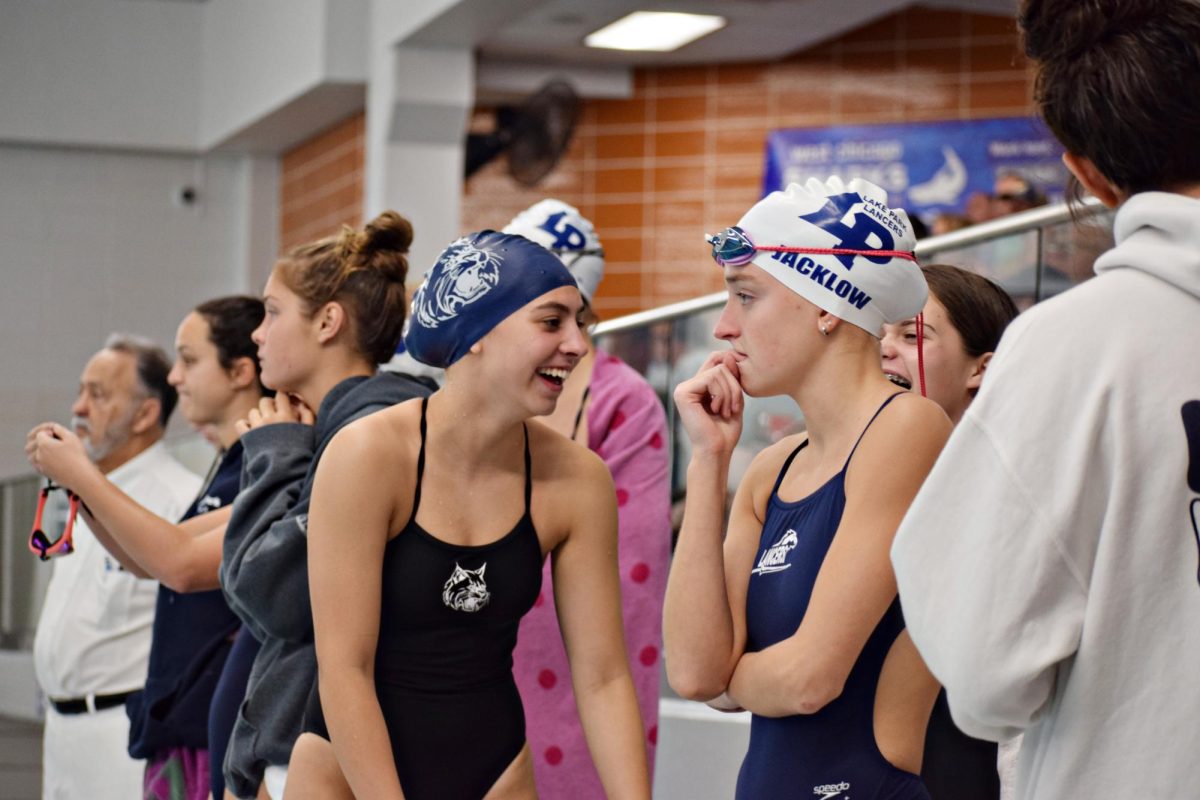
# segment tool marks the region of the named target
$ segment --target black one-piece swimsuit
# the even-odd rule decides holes
[[[523,705],[512,675],[512,656],[521,617],[533,607],[541,588],[543,554],[529,511],[532,483],[528,432],[525,441],[525,512],[510,532],[492,543],[478,546],[452,545],[416,524],[425,459],[426,401],[421,402],[421,441],[412,514],[402,531],[387,543],[384,556],[380,628],[375,665],[375,684],[402,788],[409,800],[480,800],[517,756],[526,742]],[[328,738],[315,690],[310,700],[306,729]]]

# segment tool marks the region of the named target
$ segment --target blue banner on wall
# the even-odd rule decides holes
[[[972,195],[991,193],[998,173],[1014,170],[1043,191],[1052,202],[1062,199],[1068,175],[1061,161],[1062,147],[1041,121],[1035,118],[1003,118],[781,130],[768,134],[763,195],[794,182],[802,183],[812,176],[822,180],[833,174],[847,180],[860,176],[882,187],[889,193],[889,203],[921,216],[927,223],[940,213],[963,213]]]

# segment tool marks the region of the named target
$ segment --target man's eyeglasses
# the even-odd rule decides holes
[[[41,489],[32,530],[29,539],[29,549],[43,561],[55,556],[64,555],[73,552],[73,528],[81,500],[74,492],[47,481],[46,485]],[[49,493],[58,489],[66,491],[69,501],[68,517],[60,535],[52,541],[44,532],[42,524],[44,510]]]
[[[781,252],[817,255],[859,255],[873,258],[886,257],[916,261],[915,253],[908,251],[836,248],[814,248],[756,245],[745,231],[735,226],[726,229],[718,235],[705,235],[705,239],[712,247],[712,257],[719,266],[739,266],[749,263],[758,251]]]

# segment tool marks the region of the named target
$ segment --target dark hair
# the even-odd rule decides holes
[[[931,294],[946,310],[951,323],[961,336],[967,354],[976,357],[995,350],[1006,327],[1019,314],[1015,303],[1005,290],[987,278],[959,267],[941,264],[921,266]]]
[[[129,355],[135,359],[136,373],[140,390],[149,397],[158,399],[160,403],[160,424],[165,427],[177,402],[177,393],[167,380],[171,367],[171,363],[163,349],[146,338],[120,333],[113,333],[105,342],[104,348]]]
[[[209,340],[216,348],[218,361],[224,369],[229,370],[239,358],[250,358],[253,363],[260,393],[268,397],[275,393],[261,384],[261,366],[257,353],[257,345],[251,340],[251,334],[262,322],[265,313],[263,300],[250,296],[236,295],[212,299],[195,307],[194,312],[201,316],[209,326]]]
[[[406,256],[413,237],[412,223],[394,211],[386,211],[367,224],[361,232],[345,225],[339,234],[290,250],[277,264],[276,271],[285,284],[306,303],[311,315],[326,303],[336,301],[346,307],[358,353],[378,364],[390,360],[400,341],[407,308],[405,287],[408,265]]]
[[[1038,64],[1035,97],[1044,120],[1069,152],[1088,158],[1105,177],[1119,189],[1129,194],[1151,190],[1168,190],[1200,180],[1200,148],[1195,146],[1200,114],[1200,3],[1193,0],[1025,0],[1018,15],[1026,54]]]

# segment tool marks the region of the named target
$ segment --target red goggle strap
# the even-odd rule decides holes
[[[919,312],[915,319],[918,353],[918,364],[920,392],[923,397],[927,397],[925,374],[923,355],[924,323],[923,312]]]
[[[910,251],[886,250],[869,250],[838,248],[817,248],[770,246],[761,246],[755,245],[755,249],[772,252],[781,252],[816,255],[855,255],[867,257],[883,257],[898,258],[916,262],[916,254]]]
[[[47,560],[52,556],[73,552],[73,527],[77,516],[80,503],[79,496],[67,489],[69,501],[68,516],[62,534],[52,543],[44,531],[42,524],[45,505],[50,492],[59,487],[49,484],[41,489],[32,530],[28,542],[29,550],[43,561]]]

